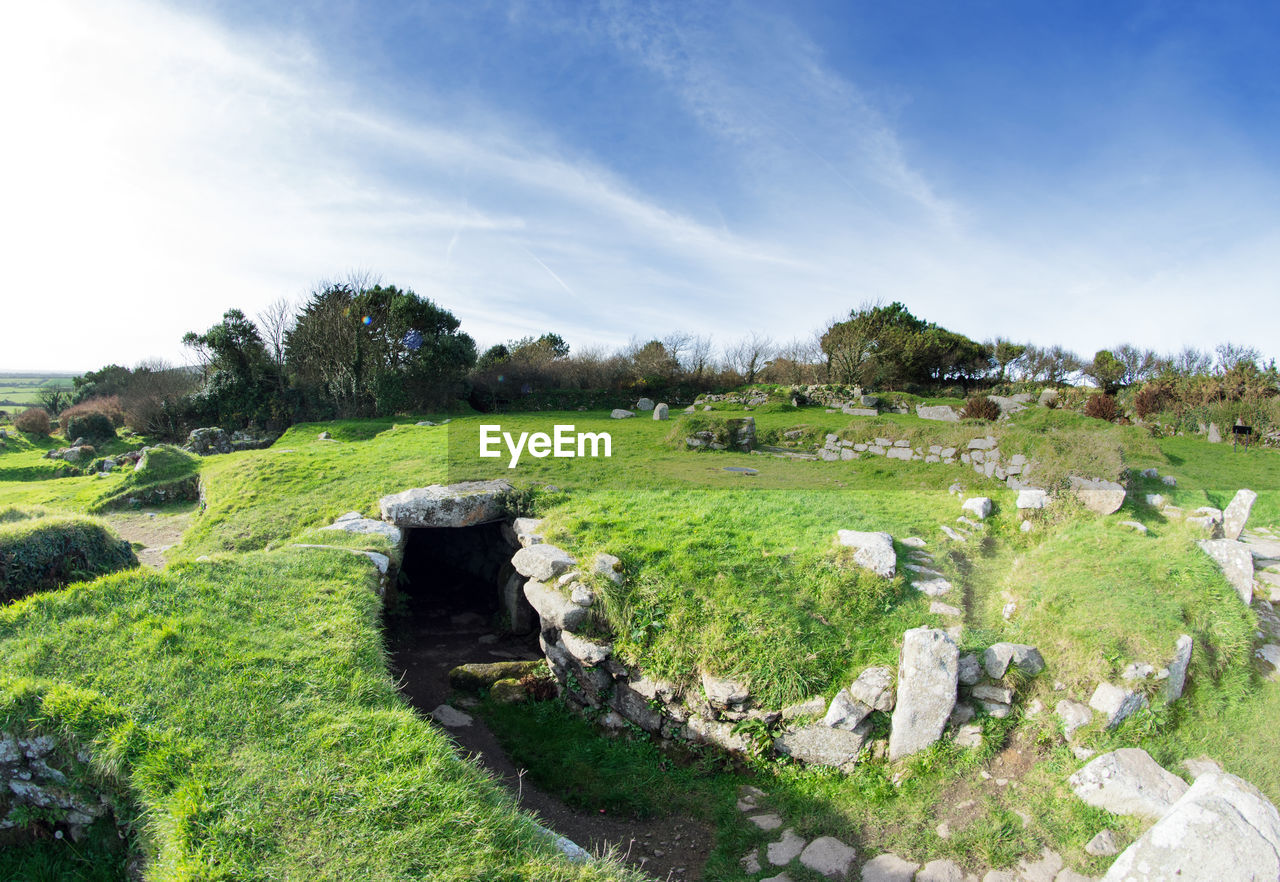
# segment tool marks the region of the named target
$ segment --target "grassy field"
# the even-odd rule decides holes
[[[70,392],[73,387],[71,374],[25,375],[10,373],[0,373],[0,409],[8,412],[11,416],[39,403],[39,393],[42,388],[58,387]]]
[[[313,529],[352,509],[376,516],[379,497],[412,486],[500,476],[532,491],[522,502],[546,518],[548,538],[585,557],[602,550],[623,558],[627,582],[607,592],[606,611],[620,656],[686,684],[700,671],[742,677],[772,707],[811,695],[830,696],[868,663],[895,663],[902,630],[938,621],[905,579],[877,580],[848,565],[833,543],[837,529],[873,529],[923,537],[964,594],[967,645],[979,648],[1002,638],[1040,645],[1051,669],[1026,690],[1050,708],[1064,694],[1086,699],[1093,683],[1133,661],[1165,662],[1181,632],[1197,638],[1188,696],[1171,710],[1159,708],[1115,734],[1085,733],[1095,749],[1141,743],[1168,766],[1206,751],[1278,799],[1280,689],[1257,679],[1248,657],[1255,623],[1183,526],[1134,501],[1106,519],[1065,504],[1027,535],[1016,530],[1012,491],[960,465],[863,461],[807,462],[747,454],[690,452],[671,442],[672,423],[576,412],[456,417],[446,426],[415,426],[421,417],[294,426],[269,449],[168,463],[163,478],[200,473],[207,501],[162,573],[124,573],[0,609],[0,651],[9,660],[0,683],[0,720],[54,730],[98,747],[97,761],[126,788],[138,809],[152,878],[626,878],[626,871],[608,863],[578,870],[557,861],[505,798],[406,707],[385,672],[372,569],[352,555],[291,551],[288,542],[317,540]],[[870,762],[850,776],[759,762],[748,773],[801,834],[846,835],[865,855],[889,848],[919,861],[950,854],[971,867],[1006,865],[1047,843],[1085,873],[1106,867],[1081,850],[1092,834],[1116,821],[1071,799],[1064,778],[1080,764],[1056,739],[1051,715],[981,720],[988,738],[979,752],[942,745],[897,768]],[[1139,493],[1160,489],[1181,505],[1224,504],[1241,485],[1261,492],[1252,523],[1280,524],[1280,453],[1260,450],[1244,455],[1193,438],[1151,439],[1141,431],[1036,408],[998,425],[929,423],[907,415],[861,418],[782,406],[752,413],[765,441],[797,428],[862,440],[879,434],[937,444],[995,433],[1006,453],[1031,452],[1049,477],[1155,467],[1179,483],[1138,482]],[[707,879],[740,879],[737,857],[765,834],[746,833],[731,804],[744,772],[700,761],[680,766],[645,741],[606,741],[554,704],[486,711],[531,773],[609,811],[652,812],[670,805],[703,817],[719,831]],[[52,478],[40,469],[46,443],[20,438],[0,453],[0,502],[85,512],[137,485],[133,475]],[[480,426],[491,422],[516,435],[564,424],[614,437],[608,460],[522,457],[518,467],[478,456]],[[952,558],[938,528],[960,514],[952,482],[997,501],[985,541]],[[1015,787],[998,788],[980,773],[1021,756]],[[376,548],[375,539],[326,535],[325,541]],[[1117,526],[1127,518],[1148,524],[1145,537]],[[949,840],[932,832],[944,820],[958,829]]]

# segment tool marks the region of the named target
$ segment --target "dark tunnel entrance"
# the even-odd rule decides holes
[[[385,621],[393,672],[400,679],[402,692],[421,713],[429,713],[449,696],[448,672],[455,666],[470,663],[542,658],[537,636],[536,616],[523,594],[523,580],[510,564],[517,546],[505,521],[468,527],[408,529],[400,574],[395,589],[389,593]]]

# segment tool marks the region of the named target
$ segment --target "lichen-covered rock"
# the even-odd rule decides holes
[[[589,609],[575,603],[561,592],[537,580],[531,579],[524,586],[524,595],[539,616],[544,630],[552,628],[571,631],[578,629],[585,623],[589,614]]]
[[[885,578],[892,578],[896,573],[897,560],[891,535],[886,532],[867,532],[848,530],[839,530],[836,535],[840,545],[855,548],[854,561],[861,566]]]
[[[1198,778],[1166,814],[1118,857],[1104,877],[1102,882],[1172,882],[1176,880],[1216,880],[1220,882],[1238,882],[1280,879],[1280,812],[1255,788],[1236,776],[1211,772]]]
[[[926,628],[916,628],[905,632],[898,673],[896,708],[893,713],[889,749],[890,760],[895,760],[922,750],[938,740],[954,707],[957,693],[959,652],[953,639],[943,631]]]
[[[1166,701],[1173,702],[1180,698],[1184,690],[1187,673],[1192,656],[1194,645],[1193,637],[1186,635],[1181,635],[1176,642],[1175,653],[1167,668],[1168,675],[1163,688],[1163,693]]]
[[[230,453],[234,450],[230,436],[221,427],[203,427],[191,431],[183,448],[200,456]]]
[[[979,496],[966,499],[962,505],[962,510],[971,513],[980,520],[984,520],[992,513],[993,505],[991,498]]]
[[[383,497],[380,501],[382,519],[403,528],[434,527],[465,527],[499,520],[505,516],[501,496],[511,491],[512,485],[502,480],[465,482],[451,485],[433,485],[423,488],[415,488]]]
[[[456,689],[473,692],[492,687],[498,680],[509,679],[519,679],[536,671],[542,662],[536,661],[506,661],[502,662],[465,664],[453,668],[449,673],[449,681],[451,686]]]
[[[749,687],[745,684],[729,678],[718,677],[703,673],[701,679],[703,690],[708,702],[717,709],[729,709],[741,705],[746,702],[749,697]]]
[[[1224,538],[1231,540],[1239,539],[1249,517],[1252,508],[1257,499],[1257,493],[1248,489],[1241,489],[1235,495],[1232,500],[1224,511],[1222,527]]]
[[[1254,572],[1253,556],[1248,546],[1236,540],[1223,538],[1198,542],[1199,547],[1218,564],[1224,575],[1246,605],[1252,604]]]
[[[1114,728],[1140,709],[1150,706],[1148,700],[1141,692],[1123,689],[1106,682],[1100,682],[1089,702],[1090,707],[1106,715],[1106,729]]]
[[[519,549],[512,558],[512,564],[522,576],[542,582],[550,582],[574,569],[577,563],[575,558],[567,552],[553,545],[542,543]]]
[[[997,680],[1003,678],[1010,664],[1029,676],[1035,676],[1044,670],[1045,662],[1037,648],[1029,645],[1008,643],[1001,642],[993,645],[983,653],[983,666],[990,677]]]
[[[385,536],[393,545],[398,545],[402,538],[402,531],[394,525],[382,521],[364,517],[358,512],[353,511],[339,517],[330,525],[321,529],[363,534],[376,534]]]
[[[853,730],[832,728],[823,724],[812,724],[781,734],[774,742],[775,749],[781,754],[809,764],[836,767],[845,767],[856,763],[871,729],[866,722]]]
[[[1070,480],[1072,493],[1086,508],[1095,513],[1105,515],[1114,513],[1123,505],[1125,498],[1125,488],[1116,482],[1097,479],[1089,479],[1072,476]]]
[[[1118,815],[1146,817],[1155,820],[1163,816],[1188,789],[1186,782],[1159,766],[1144,749],[1123,748],[1099,756],[1071,776],[1068,781],[1075,794],[1086,803]]]

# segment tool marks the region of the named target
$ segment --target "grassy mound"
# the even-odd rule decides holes
[[[34,592],[58,587],[72,581],[86,579],[139,565],[131,547],[104,524],[94,519],[78,516],[56,516],[10,508],[0,511],[0,602],[8,602]]]
[[[144,819],[137,835],[149,857],[148,879],[597,880],[632,878],[610,862],[571,866],[486,775],[457,756],[448,737],[406,708],[386,670],[381,642],[375,569],[361,557],[337,551],[288,549],[178,566],[161,573],[132,571],[0,608],[0,656],[7,660],[0,682],[0,724],[48,732],[87,748],[96,769],[122,783]]]

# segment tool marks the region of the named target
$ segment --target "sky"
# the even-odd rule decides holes
[[[782,2],[563,0],[266,3],[234,0],[43,0],[0,6],[0,252],[8,278],[0,304],[0,370],[80,371],[156,358],[183,363],[182,334],[205,330],[233,306],[252,316],[280,297],[300,301],[324,281],[365,272],[442,304],[481,345],[554,330],[578,348],[696,332],[725,345],[754,330],[780,341],[809,335],[864,303],[902,301],[917,315],[970,336],[1064,345],[1084,354],[1125,341],[1162,351],[1234,341],[1280,357],[1280,80],[1274,74],[1280,7],[1268,2]]]

